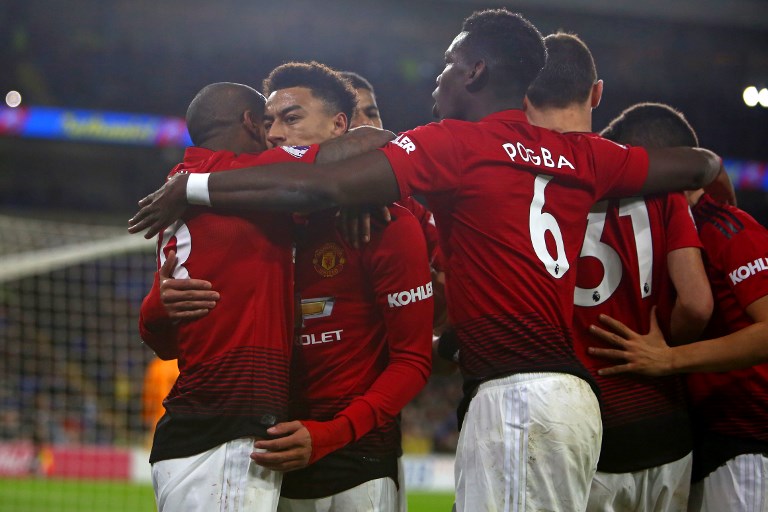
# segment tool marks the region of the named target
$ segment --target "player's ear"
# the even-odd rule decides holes
[[[475,62],[468,74],[465,82],[467,90],[471,92],[477,92],[486,86],[488,82],[489,72],[485,61],[481,59]]]
[[[348,130],[349,122],[346,115],[341,111],[334,116],[333,121],[333,126],[332,131],[335,137],[344,134]]]
[[[258,141],[262,146],[267,147],[266,135],[262,116],[258,115],[250,110],[245,110],[242,115],[241,123],[246,131],[251,137],[254,140]]]
[[[593,84],[591,92],[590,101],[590,105],[592,109],[597,108],[601,100],[602,95],[603,91],[603,80],[599,80]]]

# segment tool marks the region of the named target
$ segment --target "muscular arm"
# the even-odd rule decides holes
[[[667,263],[669,274],[677,294],[671,317],[671,331],[672,341],[676,344],[692,342],[697,340],[705,328],[713,310],[713,299],[709,283],[703,263],[700,249],[693,247],[689,247],[670,251],[667,256]]]
[[[377,137],[367,135],[356,137],[356,131],[322,145],[317,159],[323,163],[312,166],[299,163],[285,163],[261,166],[211,174],[208,181],[209,195],[212,207],[247,210],[313,211],[336,205],[387,204],[399,199],[400,193],[395,176],[387,158],[379,151],[369,151],[391,138],[391,132],[380,131]],[[134,233],[147,229],[146,238],[152,237],[181,216],[187,207],[186,190],[188,175],[179,175],[139,202],[140,210],[129,222],[129,232]],[[357,156],[336,162],[332,160],[357,154]]]
[[[701,148],[691,148],[678,147],[674,148],[662,148],[648,149],[649,165],[647,177],[640,193],[644,195],[655,193],[682,190],[694,190],[705,186],[714,181],[719,172],[723,172],[721,159],[711,151]]]

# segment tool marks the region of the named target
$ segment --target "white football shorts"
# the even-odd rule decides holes
[[[469,406],[459,438],[455,468],[456,490],[456,511],[461,512],[492,511],[507,512],[538,511],[542,510],[569,512],[585,510],[591,481],[596,469],[602,438],[602,426],[598,401],[589,384],[579,377],[560,373],[526,373],[492,380],[481,384]]]
[[[689,512],[768,512],[768,457],[758,454],[744,454],[731,459],[711,473],[702,481],[692,485],[689,502]]]
[[[189,457],[158,461],[152,465],[152,477],[158,512],[276,512],[283,474],[260,466],[250,459],[254,442],[254,438],[242,438],[227,442],[202,453]]]
[[[295,499],[281,498],[278,507],[278,512],[394,512],[398,512],[400,505],[397,487],[395,483],[391,478],[386,477],[367,481],[357,486],[331,496],[315,499]]]
[[[619,512],[632,511],[681,512],[686,510],[689,496],[692,465],[692,456],[690,453],[681,459],[656,467],[634,472],[622,473],[607,473],[598,471],[593,479],[590,491],[587,512]]]

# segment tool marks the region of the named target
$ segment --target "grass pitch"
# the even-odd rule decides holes
[[[84,481],[78,480],[32,479],[0,479],[0,511],[5,512],[151,512],[155,510],[154,496],[151,485],[142,485],[123,482]],[[450,512],[453,502],[453,493],[436,493],[412,491],[408,493],[409,512]]]

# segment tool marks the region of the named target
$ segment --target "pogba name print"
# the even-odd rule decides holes
[[[512,161],[517,163],[517,159],[531,163],[537,166],[543,166],[549,168],[561,169],[568,166],[571,170],[575,170],[575,167],[568,159],[561,155],[553,155],[550,150],[542,146],[534,149],[530,149],[526,147],[520,142],[515,143],[511,142],[503,143],[502,147]]]

